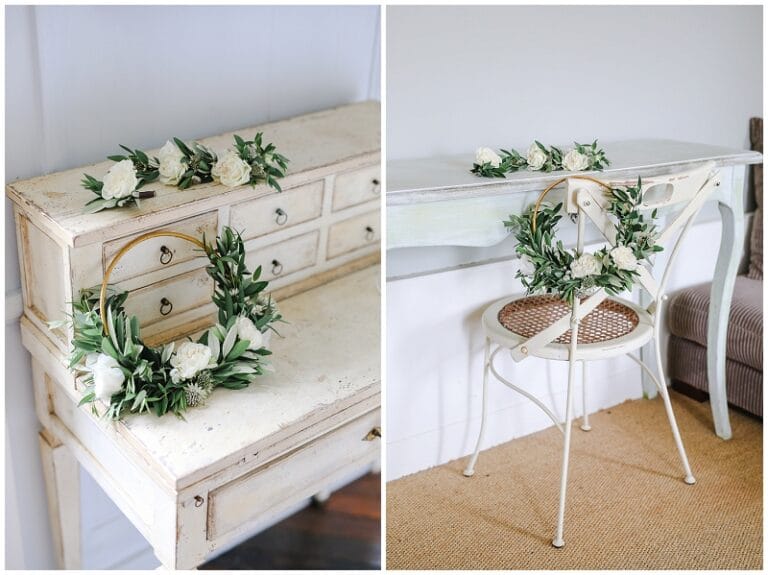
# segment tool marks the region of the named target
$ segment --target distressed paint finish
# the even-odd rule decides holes
[[[78,182],[83,171],[100,178],[109,162],[11,184],[6,190],[14,205],[22,266],[24,313],[20,321],[23,343],[32,355],[36,412],[42,425],[41,444],[54,536],[61,566],[79,567],[79,510],[77,464],[82,465],[148,541],[166,568],[194,568],[216,550],[272,522],[315,493],[331,489],[378,464],[379,441],[364,442],[361,427],[380,426],[380,347],[379,242],[362,237],[348,241],[341,255],[332,247],[330,230],[361,219],[379,222],[379,201],[373,181],[379,178],[379,105],[367,102],[259,127],[292,161],[282,194],[264,186],[228,190],[213,183],[181,191],[157,184],[158,197],[142,202],[142,207],[82,216],[84,196]],[[188,411],[184,421],[173,417],[133,416],[109,423],[78,404],[84,390],[65,366],[71,332],[50,330],[45,322],[63,317],[66,304],[84,288],[98,285],[113,254],[132,237],[157,228],[213,235],[227,225],[250,225],[245,244],[249,264],[261,266],[287,323],[278,327],[282,336],[271,337],[275,370],[242,391],[217,390],[204,407]],[[186,246],[163,238],[128,253],[115,272],[116,283],[132,292],[125,307],[140,317],[146,342],[152,345],[199,333],[215,321],[210,280],[203,268],[208,261]],[[280,489],[272,494],[272,505],[255,507],[252,513],[232,504],[227,492],[259,497],[260,485],[270,477],[280,477]],[[202,141],[221,150],[232,140],[229,134]],[[173,311],[163,316],[158,305],[164,297],[173,302]],[[307,464],[307,453],[322,459],[324,467]],[[289,216],[284,225],[276,220],[278,207]],[[164,245],[173,256],[170,262],[161,262]],[[335,205],[337,175],[344,186]],[[217,509],[210,501],[212,492],[220,495]],[[237,130],[245,136],[257,129]],[[280,259],[281,271],[272,262]]]
[[[435,246],[464,246],[485,247],[495,245],[509,237],[501,222],[511,213],[520,213],[536,199],[541,190],[568,173],[562,172],[547,173],[524,171],[509,174],[505,180],[480,178],[468,172],[474,162],[471,155],[388,162],[387,217],[387,248]],[[741,257],[744,228],[744,185],[747,166],[763,161],[759,152],[667,140],[638,140],[603,144],[612,167],[602,172],[583,173],[608,181],[616,182],[640,176],[647,179],[694,168],[713,160],[720,171],[722,186],[709,200],[718,202],[723,223],[722,236],[710,302],[708,333],[708,375],[714,424],[717,435],[724,439],[731,437],[725,392],[725,345],[731,296]],[[649,398],[657,393],[652,381],[643,373],[643,392]],[[563,198],[552,193],[550,200],[556,202]],[[648,349],[641,351],[643,359],[650,357]]]
[[[81,290],[99,285],[111,257],[132,238],[145,232],[169,229],[210,238],[227,224],[244,231],[250,265],[264,264],[265,277],[275,290],[311,281],[312,277],[379,253],[378,241],[365,241],[365,225],[358,231],[356,243],[342,255],[328,254],[329,228],[366,212],[379,211],[380,199],[371,189],[378,188],[379,170],[379,104],[366,102],[236,132],[264,131],[292,161],[280,193],[265,185],[229,189],[213,183],[196,186],[184,191],[154,183],[158,197],[142,201],[140,208],[115,209],[85,216],[81,213],[87,197],[78,180],[85,170],[100,178],[112,163],[108,162],[8,184],[7,193],[16,210],[20,257],[23,263],[25,312],[62,351],[67,352],[73,333],[47,330],[47,322],[63,318],[67,311],[67,303],[77,298]],[[214,309],[204,301],[210,296],[211,286],[201,286],[193,298],[178,298],[172,279],[201,272],[207,261],[195,247],[173,238],[156,238],[140,245],[121,259],[110,280],[127,290],[139,292],[128,302],[155,343],[188,335],[209,319]],[[220,150],[231,140],[231,134],[200,140]],[[170,313],[159,314],[164,298],[174,304]],[[345,209],[335,209],[338,197],[347,202]],[[278,210],[288,219],[277,221]],[[341,188],[334,187],[338,175]]]

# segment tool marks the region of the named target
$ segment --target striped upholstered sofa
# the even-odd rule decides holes
[[[726,355],[726,387],[729,404],[762,418],[763,351],[762,252],[762,165],[753,167],[753,185],[757,207],[754,216],[749,245],[749,268],[746,274],[737,277],[730,311]],[[707,395],[706,339],[710,284],[705,284],[681,290],[672,296],[667,317],[670,334],[668,353],[668,369],[673,387],[686,394],[703,400]],[[752,148],[762,152],[762,119],[752,119],[750,127]]]

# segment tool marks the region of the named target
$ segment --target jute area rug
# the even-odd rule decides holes
[[[697,484],[690,486],[683,482],[683,474],[661,400],[634,400],[591,416],[592,431],[586,433],[574,426],[565,525],[565,547],[557,550],[551,546],[555,525],[563,437],[554,427],[481,452],[474,477],[463,477],[465,458],[387,483],[387,569],[762,569],[762,423],[731,410],[733,438],[726,442],[714,436],[709,403],[699,403],[672,392],[673,405]]]

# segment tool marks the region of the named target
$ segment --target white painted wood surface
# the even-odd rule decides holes
[[[478,177],[470,173],[474,156],[467,155],[391,161],[387,166],[387,248],[452,245],[457,246],[491,246],[504,240],[508,235],[501,222],[511,213],[518,213],[534,200],[547,185],[569,174],[561,171],[551,173],[520,171],[508,175],[506,179]],[[756,152],[666,140],[635,140],[602,144],[612,165],[603,172],[581,172],[608,181],[661,175],[693,168],[713,160],[718,167],[743,165],[761,162],[762,156]]]
[[[263,377],[243,391],[217,390],[205,407],[188,411],[183,421],[170,417],[136,416],[115,423],[98,419],[87,407],[75,408],[82,391],[62,363],[64,358],[46,338],[41,338],[32,322],[22,320],[24,343],[43,364],[52,381],[53,407],[50,424],[52,433],[69,448],[153,546],[164,564],[178,568],[190,568],[251,526],[266,520],[264,514],[248,517],[248,522],[236,528],[226,521],[226,533],[215,533],[209,515],[208,494],[268,465],[279,465],[285,455],[312,445],[331,431],[344,440],[316,444],[327,465],[297,467],[290,483],[282,485],[285,499],[276,499],[267,512],[276,513],[355,470],[372,466],[379,457],[376,443],[363,443],[365,434],[354,421],[379,407],[379,267],[373,266],[283,301],[280,308],[291,321],[281,337],[272,338],[276,373]],[[365,450],[349,449],[349,441]],[[379,425],[377,417],[365,424]]]
[[[152,546],[158,558],[169,568],[193,568],[212,554],[279,517],[317,491],[338,487],[339,482],[377,465],[379,441],[363,444],[359,426],[379,425],[379,295],[378,240],[357,242],[342,254],[329,253],[330,229],[366,214],[379,220],[379,201],[364,182],[378,178],[378,104],[368,102],[261,127],[295,163],[283,183],[285,194],[261,186],[228,191],[213,184],[185,191],[171,190],[138,209],[116,210],[105,220],[97,213],[81,219],[82,199],[73,187],[75,170],[7,185],[17,215],[25,307],[21,322],[23,343],[32,355],[37,414],[53,449],[41,444],[54,526],[78,522],[77,484],[65,465],[77,459]],[[261,265],[288,323],[278,327],[284,337],[272,337],[276,371],[240,393],[218,389],[205,407],[188,411],[184,421],[173,417],[131,416],[120,422],[104,422],[77,404],[84,391],[65,366],[70,333],[50,331],[45,322],[65,316],[66,306],[83,288],[97,286],[113,254],[131,238],[150,229],[170,229],[211,236],[229,223],[254,224],[252,238],[245,242],[250,267]],[[212,324],[211,283],[203,267],[208,263],[186,245],[158,239],[127,255],[116,271],[119,285],[132,292],[125,307],[139,316],[146,339],[150,345],[192,334]],[[220,505],[214,518],[208,494],[238,482],[246,488],[267,464],[276,474],[282,466],[298,460],[290,454],[309,449],[325,459],[326,467],[295,464],[269,506],[246,510]],[[355,196],[364,200],[340,209],[331,209],[336,174],[351,174],[364,189]],[[72,537],[60,536],[60,564],[77,568],[80,557]],[[274,220],[278,208],[299,217],[288,226]],[[76,505],[61,505],[69,495]],[[174,305],[160,308],[164,297]],[[331,433],[341,441],[322,440]]]
[[[387,249],[424,246],[493,246],[509,236],[502,223],[510,213],[519,213],[529,205],[548,184],[568,174],[564,172],[547,173],[524,171],[511,174],[505,179],[479,178],[469,172],[473,156],[468,155],[388,162],[387,199]],[[723,233],[710,306],[710,321],[708,334],[709,374],[714,425],[717,435],[727,440],[731,435],[725,398],[725,345],[730,297],[743,243],[736,240],[736,231],[744,232],[743,200],[746,166],[763,160],[758,152],[666,140],[638,140],[602,144],[613,165],[603,172],[584,173],[608,181],[623,181],[640,177],[647,178],[695,168],[711,161],[720,169],[722,184],[712,199],[721,206]],[[643,386],[646,396],[655,397],[655,387],[644,377]]]

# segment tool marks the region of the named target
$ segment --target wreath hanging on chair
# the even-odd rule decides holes
[[[612,218],[616,232],[616,245],[603,247],[592,253],[566,249],[561,240],[556,239],[557,226],[562,217],[562,202],[555,205],[541,203],[547,192],[566,179],[560,180],[551,185],[542,193],[537,202],[521,215],[510,215],[503,225],[513,233],[518,243],[516,249],[521,263],[516,277],[520,279],[528,294],[541,293],[555,294],[572,305],[575,296],[586,295],[598,288],[604,288],[610,295],[631,289],[638,277],[638,268],[663,248],[655,243],[658,236],[655,221],[658,212],[654,209],[648,218],[639,209],[642,198],[641,178],[632,186],[614,188],[598,180],[584,176],[577,176],[600,184],[608,198],[607,211]]]

